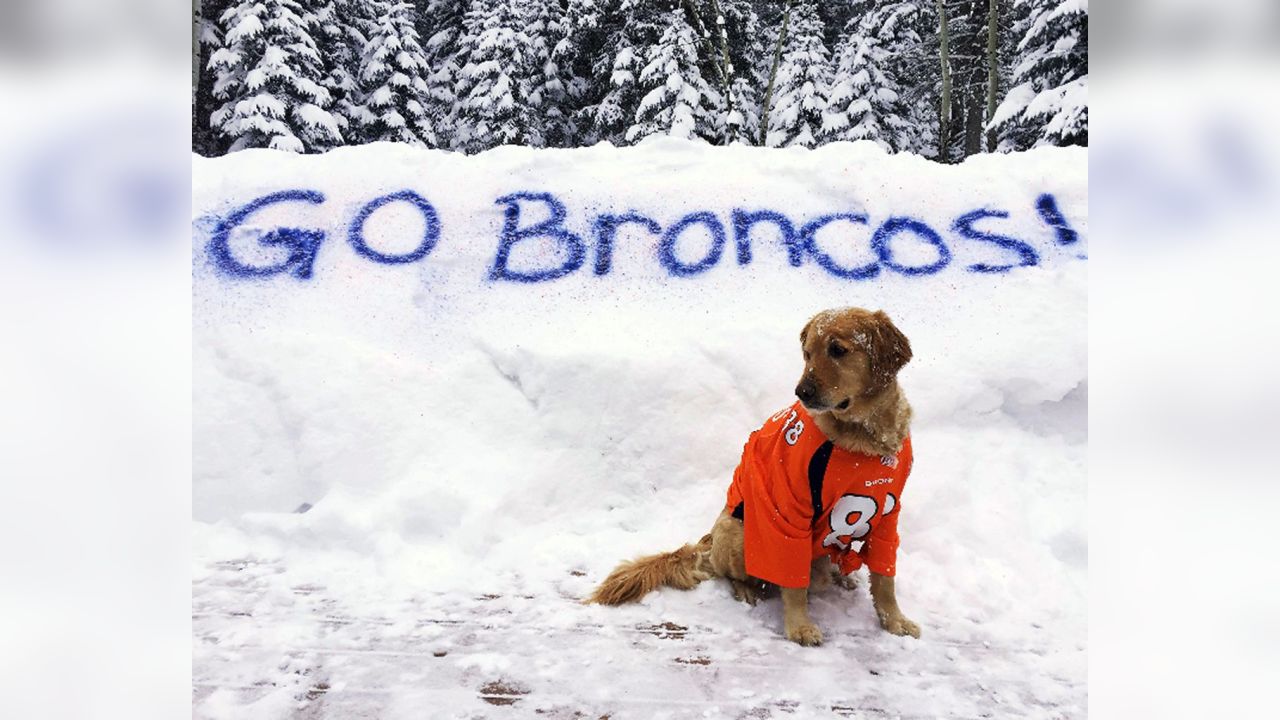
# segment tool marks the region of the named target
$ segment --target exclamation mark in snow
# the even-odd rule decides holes
[[[1037,210],[1044,222],[1054,230],[1057,243],[1064,246],[1076,244],[1079,239],[1078,233],[1071,227],[1059,208],[1055,198],[1052,194],[1044,193],[1037,198],[1036,205]],[[1076,257],[1085,259],[1085,255],[1081,254]]]

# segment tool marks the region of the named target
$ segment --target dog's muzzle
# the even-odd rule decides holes
[[[817,397],[817,389],[815,385],[812,381],[806,379],[801,381],[795,388],[795,393],[799,400],[807,407],[811,407],[814,403]]]

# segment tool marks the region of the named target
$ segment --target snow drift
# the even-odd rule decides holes
[[[916,355],[900,377],[915,410],[916,464],[903,501],[900,596],[930,637],[1042,645],[1059,679],[1031,691],[1083,709],[1084,654],[1087,239],[1086,150],[1050,148],[1013,156],[983,155],[951,167],[884,153],[869,142],[784,151],[659,140],[624,149],[532,150],[510,146],[472,157],[379,144],[309,156],[251,150],[214,160],[193,158],[194,506],[198,584],[217,562],[248,558],[282,563],[289,584],[324,583],[356,606],[424,593],[526,593],[564,604],[570,617],[611,618],[573,604],[621,558],[693,540],[710,527],[748,433],[787,403],[801,369],[797,333],[813,311],[844,304],[885,309],[910,338]],[[688,594],[663,592],[615,617],[638,618],[655,611],[736,626],[735,633],[769,638],[773,621],[763,609],[738,610],[709,583]],[[920,711],[958,708],[960,692]]]

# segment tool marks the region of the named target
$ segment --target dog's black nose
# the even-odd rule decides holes
[[[796,386],[795,392],[796,396],[804,403],[808,404],[812,402],[816,394],[816,389],[812,383],[807,381],[803,381]]]

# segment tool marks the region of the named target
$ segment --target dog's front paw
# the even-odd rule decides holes
[[[821,631],[812,623],[800,623],[786,627],[786,634],[788,639],[803,646],[816,646],[821,644],[823,639]]]
[[[887,631],[892,634],[900,636],[910,636],[914,638],[919,638],[921,633],[919,625],[900,614],[895,614],[889,615],[880,615],[881,626]]]
[[[757,604],[760,592],[759,587],[750,583],[730,578],[734,597],[735,599],[753,606]]]
[[[833,580],[837,586],[847,591],[853,591],[857,589],[858,585],[858,581],[856,575],[844,575],[837,570],[833,572]]]

